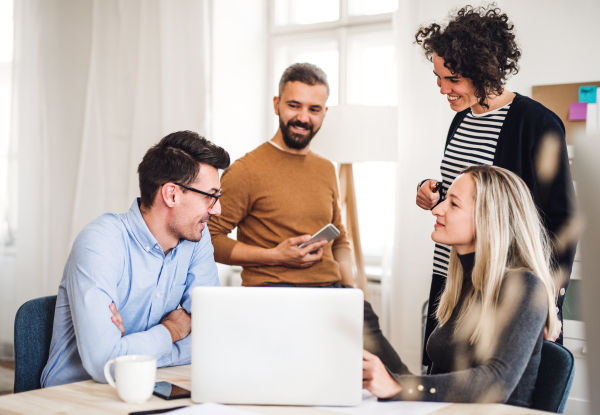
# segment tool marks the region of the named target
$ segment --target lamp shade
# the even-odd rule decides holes
[[[396,161],[398,145],[397,106],[338,105],[329,108],[320,130],[311,143],[311,149],[318,154],[330,160],[340,163],[347,163],[371,161]]]

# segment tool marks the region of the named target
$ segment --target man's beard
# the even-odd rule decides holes
[[[203,229],[199,234],[195,233],[196,229],[195,228],[191,229],[190,227],[183,224],[178,220],[175,220],[174,222],[169,224],[168,227],[169,232],[179,240],[186,240],[192,242],[199,242],[202,236]],[[208,215],[200,220],[204,223],[205,227],[208,226],[208,222],[212,215]]]
[[[313,125],[309,123],[303,123],[298,120],[292,120],[285,125],[280,115],[279,119],[280,129],[282,133],[283,139],[287,147],[298,150],[301,150],[307,147],[313,138],[319,130],[313,131]],[[308,134],[304,135],[298,134],[291,131],[292,126],[303,128],[309,130]]]

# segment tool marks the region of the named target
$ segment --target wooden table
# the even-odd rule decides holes
[[[180,406],[193,404],[190,398],[169,401],[153,396],[144,404],[127,404],[119,399],[116,390],[108,385],[95,382],[91,380],[0,397],[0,414],[62,414],[93,415],[126,414],[130,412]],[[339,415],[344,413],[363,414],[389,414],[393,408],[395,413],[402,414],[402,406],[406,405],[407,410],[415,402],[392,402],[378,403],[365,395],[366,399],[360,407],[348,408],[265,406],[234,406],[238,409],[258,414],[273,415],[298,415],[302,414],[319,415]],[[541,415],[549,413],[511,406],[496,404],[451,404],[431,412],[437,415],[467,415],[471,414],[500,415],[522,414]],[[157,380],[166,380],[191,391],[191,365],[158,369]]]

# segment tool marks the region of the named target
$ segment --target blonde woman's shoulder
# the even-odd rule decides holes
[[[530,271],[525,269],[515,269],[508,272],[505,277],[501,286],[500,295],[503,300],[513,303],[521,302],[525,301],[534,305],[539,304],[540,306],[547,307],[546,291],[544,283],[537,275]]]

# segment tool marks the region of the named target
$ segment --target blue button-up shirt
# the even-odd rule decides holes
[[[85,227],[75,240],[64,270],[58,293],[49,359],[41,377],[42,388],[94,378],[97,382],[106,382],[103,372],[105,362],[118,356],[136,354],[156,356],[159,367],[189,364],[191,359],[191,336],[173,343],[169,332],[159,321],[180,305],[191,314],[191,292],[195,286],[218,286],[219,282],[208,226],[203,230],[201,239],[198,243],[182,240],[166,256],[147,226],[142,216],[136,199],[126,214],[104,214]],[[112,314],[109,307],[113,301],[123,319],[124,337],[111,320]]]

